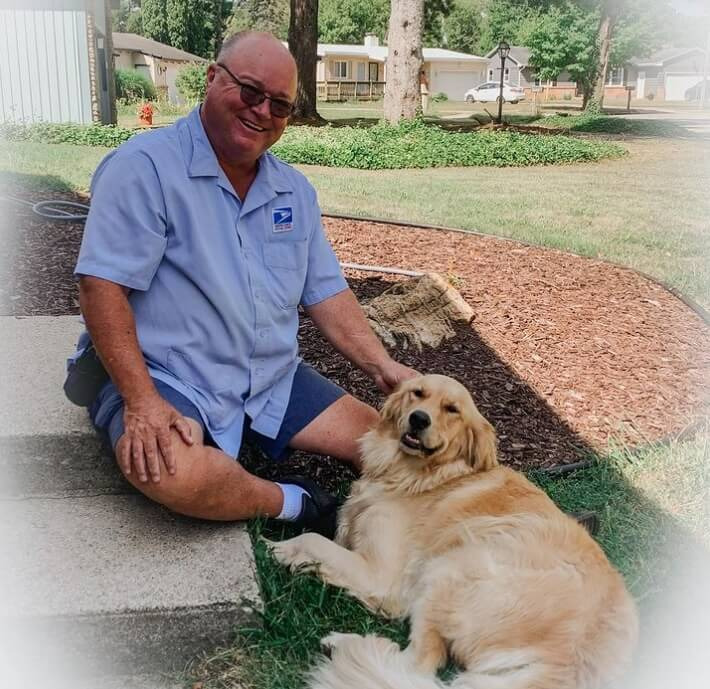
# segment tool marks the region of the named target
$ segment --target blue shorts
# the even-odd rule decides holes
[[[249,416],[245,417],[244,440],[257,445],[271,460],[282,461],[288,457],[290,440],[326,409],[346,393],[342,388],[325,378],[311,366],[301,362],[295,374],[290,398],[280,430],[276,438],[269,438],[251,429]],[[89,415],[96,428],[107,436],[111,446],[114,450],[119,439],[125,432],[123,416],[123,401],[113,383],[109,382],[102,390],[97,399],[89,409]],[[156,388],[161,397],[178,410],[182,415],[193,419],[200,424],[205,435],[205,444],[216,446],[206,428],[199,411],[189,399],[162,381],[153,379]],[[102,419],[101,426],[96,423],[97,416]]]

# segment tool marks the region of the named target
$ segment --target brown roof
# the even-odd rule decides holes
[[[113,40],[113,46],[114,50],[126,50],[134,52],[138,52],[167,60],[179,61],[202,62],[207,62],[204,58],[145,37],[131,33],[125,33],[115,32],[112,34]]]

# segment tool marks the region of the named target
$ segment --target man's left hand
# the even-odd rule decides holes
[[[375,383],[382,392],[389,395],[402,381],[422,375],[419,372],[394,360],[391,359],[379,367],[378,371],[372,376]]]

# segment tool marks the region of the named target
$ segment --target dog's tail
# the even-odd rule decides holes
[[[412,665],[411,658],[406,652],[402,652],[397,644],[383,637],[333,633],[323,640],[323,645],[330,650],[331,658],[323,662],[311,673],[308,689],[445,689],[445,685],[440,682],[432,675],[419,674]]]
[[[432,675],[421,674],[414,666],[412,657],[395,643],[383,637],[333,633],[322,641],[331,650],[331,658],[320,664],[310,675],[309,689],[563,689],[576,686],[569,666],[556,666],[542,661],[531,653],[523,650],[501,651],[480,658],[450,684],[445,684]]]

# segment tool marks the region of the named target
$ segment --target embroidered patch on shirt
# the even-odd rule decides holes
[[[291,231],[293,229],[292,208],[290,207],[274,208],[272,212],[273,226],[273,232],[276,233]]]

